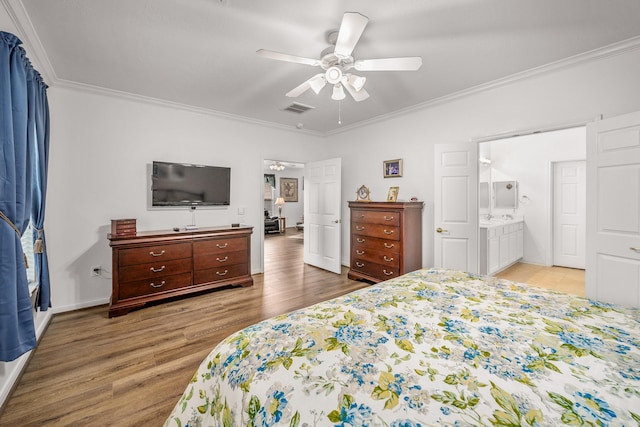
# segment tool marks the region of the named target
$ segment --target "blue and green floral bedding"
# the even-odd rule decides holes
[[[561,425],[612,426],[640,426],[640,310],[629,309],[494,278],[443,270],[420,270],[331,300],[255,324],[228,337],[206,357],[164,425],[169,426],[463,426],[557,426]]]

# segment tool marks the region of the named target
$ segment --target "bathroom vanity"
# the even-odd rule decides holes
[[[508,267],[516,262],[523,257],[524,239],[524,223],[522,219],[513,219],[491,218],[491,219],[480,219],[479,253],[480,257],[479,261],[481,274],[492,275]]]

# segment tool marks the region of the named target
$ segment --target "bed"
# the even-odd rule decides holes
[[[640,426],[640,311],[489,277],[460,272],[424,269],[337,298],[255,324],[226,338],[206,357],[166,421],[164,426],[441,426],[555,426],[559,425]]]

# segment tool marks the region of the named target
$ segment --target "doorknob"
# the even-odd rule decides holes
[[[341,220],[339,219],[337,219],[332,222],[336,223],[341,223]]]
[[[445,233],[449,231],[444,229],[443,229],[439,227],[435,230],[439,233],[443,233],[443,232]]]
[[[635,252],[640,253],[640,247],[630,247],[630,251],[631,250]]]

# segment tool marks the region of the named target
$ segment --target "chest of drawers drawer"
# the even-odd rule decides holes
[[[191,272],[179,274],[159,277],[143,280],[128,282],[121,282],[119,285],[119,297],[124,299],[145,296],[157,293],[182,288],[191,285],[192,279]]]
[[[351,225],[351,231],[352,235],[357,235],[373,237],[391,240],[400,240],[400,229],[398,226],[394,226],[381,224],[373,224],[369,223],[353,222]]]
[[[352,248],[351,258],[361,261],[374,262],[381,265],[393,267],[399,267],[399,258],[398,253],[391,252],[387,251],[377,251],[370,249],[364,249]]]
[[[352,214],[352,222],[387,225],[398,226],[400,225],[400,217],[397,212],[389,211],[377,211],[357,210],[353,210],[351,216]]]
[[[249,274],[247,263],[237,264],[225,266],[221,266],[207,269],[198,270],[194,271],[194,283],[196,284],[213,282],[231,279],[235,277],[241,276]]]
[[[173,244],[146,246],[120,250],[119,256],[119,266],[126,266],[154,262],[162,262],[168,260],[172,260],[191,257],[191,243],[178,243]]]
[[[132,281],[152,279],[152,280],[169,275],[172,275],[190,272],[192,268],[192,262],[191,258],[182,258],[173,260],[157,261],[152,263],[138,264],[119,267],[119,272],[120,282],[127,282]]]
[[[198,256],[210,254],[217,254],[238,251],[246,251],[248,244],[246,238],[226,238],[222,239],[214,239],[198,241],[194,241],[194,255]]]
[[[399,270],[397,266],[387,266],[372,262],[356,258],[352,258],[350,269],[354,271],[359,272],[365,275],[381,280],[385,280],[399,276]]]

